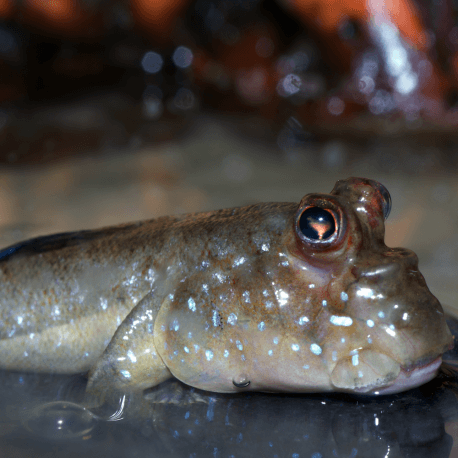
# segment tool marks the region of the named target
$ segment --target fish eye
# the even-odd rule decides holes
[[[390,213],[391,209],[391,198],[390,194],[385,186],[380,183],[378,183],[378,189],[383,199],[383,207],[384,219],[386,220],[388,217]]]
[[[314,241],[327,241],[337,232],[336,222],[333,214],[328,210],[318,207],[310,207],[302,212],[298,222],[300,230],[307,239]]]

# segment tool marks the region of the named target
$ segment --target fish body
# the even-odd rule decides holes
[[[99,398],[110,392],[144,390],[172,377],[197,388],[217,392],[232,392],[240,390],[306,392],[339,391],[374,394],[394,393],[420,385],[436,376],[442,353],[454,345],[441,305],[429,290],[418,268],[418,259],[412,251],[384,245],[384,223],[391,205],[388,191],[378,182],[357,177],[338,181],[331,194],[308,194],[298,203],[266,203],[218,211],[163,218],[109,228],[42,237],[14,245],[0,252],[0,280],[3,288],[0,306],[0,365],[2,369],[67,373],[88,372],[88,393]]]

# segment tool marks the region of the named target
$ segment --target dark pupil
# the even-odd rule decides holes
[[[299,222],[301,232],[308,238],[314,240],[325,240],[332,236],[336,230],[334,218],[329,211],[316,207],[310,207],[302,213]]]

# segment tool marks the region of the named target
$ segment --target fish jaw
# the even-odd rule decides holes
[[[414,367],[415,368],[409,370],[402,368],[401,369],[396,379],[388,386],[372,390],[370,394],[380,395],[393,394],[409,390],[425,384],[435,378],[442,363],[442,355],[432,361],[426,364]]]
[[[336,391],[340,391],[371,395],[382,395],[399,393],[422,385],[433,379],[437,374],[442,361],[442,354],[409,366],[403,366],[387,355],[371,350],[364,350],[358,353],[358,358],[344,359],[338,362],[331,375],[331,382]]]

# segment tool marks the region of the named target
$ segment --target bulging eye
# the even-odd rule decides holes
[[[299,227],[302,233],[307,239],[315,241],[326,241],[334,235],[337,229],[335,219],[332,213],[328,210],[317,207],[308,207],[301,215],[299,219]]]
[[[390,194],[385,186],[384,187],[381,183],[377,183],[378,185],[377,189],[378,189],[383,199],[383,204],[382,202],[384,216],[385,220],[387,219],[390,213],[391,209],[391,198]]]

